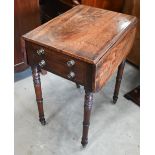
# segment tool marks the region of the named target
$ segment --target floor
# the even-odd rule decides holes
[[[30,75],[31,73],[29,69],[24,72],[15,74],[15,147],[15,155],[88,155],[139,155],[140,153],[139,148],[140,138],[140,108],[132,102],[124,98],[123,95],[135,87],[139,84],[139,71],[129,64],[126,64],[118,101],[116,105],[112,104],[113,89],[114,89],[116,73],[114,75],[100,92],[94,95],[94,103],[92,111],[90,128],[89,133],[89,143],[84,150],[80,145],[82,129],[83,106],[84,94],[83,87],[77,89],[74,83],[68,81],[53,74],[49,73],[45,76],[41,76],[44,101],[44,106],[45,116],[48,123],[45,127],[39,123],[38,118],[37,105],[36,105],[32,79]]]

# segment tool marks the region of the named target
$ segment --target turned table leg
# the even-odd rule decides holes
[[[115,87],[113,99],[113,103],[115,104],[117,102],[119,91],[122,78],[124,68],[125,64],[125,60],[119,65],[117,74]]]
[[[39,120],[43,126],[44,124],[45,126],[46,122],[44,117],[43,102],[42,94],[41,85],[40,76],[39,72],[39,68],[37,67],[32,67],[32,73],[34,85],[36,97],[37,104],[38,106],[39,116]]]
[[[88,133],[90,121],[90,117],[93,101],[93,93],[86,90],[85,89],[85,94],[84,109],[84,113],[83,128],[83,132],[81,144],[83,145],[84,148],[87,144],[88,142]]]

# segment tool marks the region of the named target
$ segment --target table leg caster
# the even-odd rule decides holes
[[[116,103],[118,99],[118,97],[117,96],[113,96],[113,104],[117,104]]]
[[[84,149],[86,147],[88,143],[88,139],[82,139],[81,143]]]
[[[40,117],[39,122],[40,120],[41,125],[45,126],[47,124],[45,118],[44,117]]]

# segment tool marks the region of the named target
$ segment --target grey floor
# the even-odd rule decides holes
[[[112,98],[116,74],[111,78],[102,90],[94,95],[94,103],[92,111],[90,128],[89,133],[89,143],[85,149],[80,146],[82,128],[83,106],[84,95],[83,86],[80,90],[76,88],[75,84],[64,79],[49,73],[45,76],[41,76],[44,101],[44,106],[45,116],[48,123],[46,126],[41,126],[38,120],[37,104],[36,105],[32,79],[30,75],[30,70],[15,75],[15,155],[87,155],[139,155],[140,127],[140,108],[132,102],[124,98],[123,95],[135,87],[139,84],[139,71],[135,68],[128,64],[126,64],[124,75],[120,91],[119,99],[116,105],[112,105]]]

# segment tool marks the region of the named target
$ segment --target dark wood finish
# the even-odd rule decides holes
[[[43,102],[42,94],[41,85],[40,76],[39,72],[39,68],[37,66],[33,66],[32,68],[32,72],[34,85],[36,97],[37,104],[38,106],[39,116],[39,120],[43,126],[44,124],[45,126],[46,122],[44,117]]]
[[[76,78],[70,80],[75,81],[93,91],[99,91],[111,75],[112,75],[116,68],[127,55],[131,49],[136,31],[134,27],[136,22],[136,18],[134,17],[105,10],[98,9],[86,6],[80,5],[60,16],[51,21],[48,22],[37,28],[24,36],[25,40],[32,43],[27,43],[27,51],[29,59],[29,64],[32,65],[40,62],[42,58],[41,58],[34,52],[43,47],[44,47],[45,53],[44,58],[47,64],[44,69],[66,78],[69,72],[69,68],[66,65],[67,61],[72,60],[76,61],[76,65],[74,66],[74,70],[76,75]],[[97,24],[93,25],[92,26],[92,21]],[[105,67],[107,68],[105,71]]]
[[[35,28],[40,25],[39,7],[39,5],[38,0],[15,0],[14,3],[14,18],[15,16],[14,23],[14,58],[15,70],[16,72],[21,71],[27,68],[28,66],[26,60],[26,54],[25,49],[22,45],[21,38],[22,35]]]
[[[37,28],[30,33],[25,34],[25,40],[33,42],[37,44],[59,52],[75,57],[83,61],[87,62],[91,64],[95,64],[107,51],[110,48],[127,32],[134,26],[136,22],[136,18],[128,15],[120,14],[110,11],[89,7],[88,6],[84,7],[83,5],[79,5],[78,7],[74,7],[72,10],[68,11],[61,16],[61,15]],[[97,24],[93,25],[92,22]]]
[[[133,15],[140,19],[140,0],[101,0],[78,0],[78,3],[88,5],[97,7],[114,11],[122,12],[124,13]],[[44,14],[49,15],[49,17],[47,21],[61,13],[62,13],[73,7],[73,0],[53,0],[55,1],[47,0],[41,0],[46,2],[44,5]],[[130,53],[127,58],[128,61],[133,64],[137,66],[141,65],[140,64],[140,22],[138,22],[136,35],[132,49]],[[54,13],[54,16],[51,16],[51,14],[53,15]],[[52,10],[51,8],[52,6]],[[61,2],[63,3],[60,3]]]
[[[124,3],[125,0],[82,0],[82,4],[83,4],[96,7],[105,9],[115,11],[121,12],[123,7]]]
[[[137,25],[137,29],[135,38],[133,46],[130,53],[127,58],[128,61],[133,64],[137,66],[138,68],[140,65],[140,0],[125,0],[124,6],[123,7],[123,11],[121,12],[128,14],[133,15],[137,17],[139,21]]]
[[[103,57],[97,64],[95,70],[95,85],[93,86],[93,90],[99,91],[105,84],[106,82],[111,76],[115,71],[116,69],[122,61],[123,60],[124,60],[130,51],[131,47],[132,47],[136,30],[135,28],[134,28],[125,35],[121,41],[119,41],[111,48],[109,52],[106,53]]]
[[[140,86],[138,86],[131,91],[124,95],[124,97],[128,99],[129,100],[133,101],[135,103],[139,106],[140,106]]]
[[[84,109],[84,113],[83,128],[83,132],[81,144],[83,145],[84,148],[87,144],[88,142],[88,133],[90,122],[90,116],[93,103],[93,93],[88,91],[89,90],[85,90],[85,94]]]
[[[85,85],[89,85],[90,77],[86,76],[90,74],[90,69],[89,64],[86,63],[73,57],[65,55],[65,54],[53,51],[52,49],[52,51],[47,48],[44,48],[45,52],[46,53],[42,56],[39,56],[36,51],[41,48],[42,48],[42,46],[34,44],[27,42],[26,44],[27,48],[28,62],[30,65],[31,66],[35,66],[35,65],[40,63],[42,61],[40,60],[45,60],[46,65],[42,68],[53,73],[60,76],[72,81],[79,83],[77,84]],[[67,66],[67,62],[71,60],[73,60],[75,61],[75,65],[73,67],[69,67]],[[68,78],[68,76],[70,72],[74,72],[75,73],[75,77],[73,78]]]
[[[58,0],[65,4],[72,7],[76,5],[77,5],[81,4],[81,0]]]
[[[125,64],[125,60],[119,65],[118,69],[118,73],[117,74],[115,87],[113,99],[113,100],[114,105],[117,101],[120,87],[123,73]]]
[[[73,7],[73,4],[70,0],[68,4],[68,0],[67,2],[62,0],[63,1],[59,0],[40,0],[40,9],[41,19],[42,23],[44,23],[55,17],[68,10],[72,8],[70,7]]]
[[[75,6],[79,4],[82,4],[92,6],[109,10],[121,12],[123,7],[124,7],[124,2],[125,0],[93,0],[40,0],[41,11],[41,15],[42,23],[44,23],[57,16],[65,12]]]
[[[86,89],[84,112],[84,124],[82,142],[83,146],[87,145],[88,139],[88,128],[92,103],[92,93],[99,91],[121,63],[127,56],[132,46],[134,39],[136,31],[136,26],[137,20],[135,17],[110,11],[91,7],[82,5],[78,5],[72,9],[48,22],[28,33],[23,36],[26,43],[26,49],[27,53],[28,63],[32,67],[37,65],[40,66],[44,69],[81,85]],[[119,72],[121,72],[122,67],[119,67]],[[117,86],[118,88],[118,81]]]

